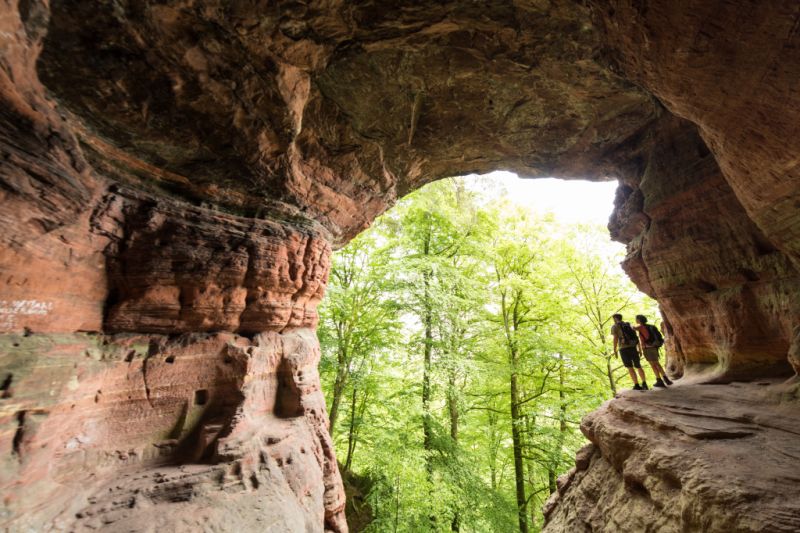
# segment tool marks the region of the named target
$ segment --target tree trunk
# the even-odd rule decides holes
[[[357,393],[358,388],[354,386],[352,391],[350,421],[348,435],[348,450],[344,470],[349,472],[352,464],[352,457],[354,452],[355,444],[356,407]]]
[[[515,476],[516,500],[518,508],[518,512],[520,533],[528,533],[528,526],[526,508],[527,501],[525,491],[525,477],[523,461],[523,448],[521,432],[519,425],[521,421],[519,406],[519,397],[516,368],[511,373],[510,386],[512,436]],[[517,359],[514,355],[513,360]]]
[[[432,311],[429,299],[429,294],[430,274],[426,271],[423,276],[424,280],[424,315],[423,319],[425,331],[424,332],[424,359],[422,393],[424,450],[429,454],[432,450],[432,424],[430,408],[431,396],[431,382],[432,348],[433,341],[432,328]],[[430,478],[432,475],[432,463],[428,457],[427,467]]]
[[[488,413],[488,428],[491,444],[489,456],[489,464],[491,484],[492,491],[497,491],[497,460],[498,440],[496,425],[496,416],[493,410]],[[493,403],[490,407],[494,407]]]
[[[513,318],[510,316],[512,312],[508,305],[506,292],[501,292],[501,308],[509,358],[509,366],[511,371],[510,380],[510,408],[512,431],[512,441],[514,461],[516,502],[518,509],[519,528],[521,533],[528,533],[528,526],[526,509],[527,501],[525,490],[525,472],[523,458],[523,442],[520,424],[524,423],[520,411],[520,404],[517,367],[518,359],[516,337],[518,322],[517,312],[517,300],[513,306]]]
[[[426,468],[428,480],[432,489],[434,480],[432,455],[433,443],[433,437],[432,416],[430,406],[432,393],[431,386],[432,357],[433,343],[433,313],[430,292],[430,286],[432,274],[428,265],[424,265],[423,280],[424,288],[423,299],[424,349],[424,359],[422,393],[423,417],[423,446],[426,453]],[[430,254],[430,231],[425,238],[423,253],[427,258]],[[437,529],[436,525],[437,517],[432,514],[429,518],[433,531]]]
[[[612,364],[613,359],[610,357],[606,357],[607,365],[607,374],[611,391],[613,396],[615,396],[617,392],[616,387],[615,381],[613,377],[613,373]]]
[[[616,395],[616,384],[613,375],[613,367],[612,369],[613,356],[609,356],[608,353],[609,348],[607,344],[605,333],[601,321],[600,323],[601,317],[600,311],[598,308],[597,313],[598,321],[597,330],[599,337],[600,344],[602,348],[603,352],[602,352],[606,362],[607,377],[609,382],[609,386],[612,393],[612,397]]]
[[[458,396],[456,390],[456,371],[451,369],[449,377],[447,400],[450,422],[450,435],[453,442],[453,446],[456,447],[458,443],[459,416],[458,407]],[[460,531],[460,519],[458,510],[455,510],[451,525],[451,531],[457,532]]]
[[[333,388],[331,406],[329,414],[329,432],[332,437],[334,433],[334,427],[338,417],[339,407],[346,383],[349,370],[347,362],[347,355],[345,351],[340,348],[338,353],[337,362],[338,366]]]
[[[458,403],[458,396],[456,390],[456,378],[455,371],[451,371],[449,378],[449,384],[447,400],[450,423],[450,435],[454,445],[458,443],[459,420]]]
[[[559,365],[559,436],[553,455],[548,473],[549,490],[552,495],[557,489],[557,485],[556,481],[561,460],[561,453],[565,439],[567,430],[566,413],[566,396],[564,391],[565,381],[563,358],[563,354],[558,353]]]

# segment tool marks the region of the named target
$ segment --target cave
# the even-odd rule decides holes
[[[800,529],[800,395],[796,378],[800,363],[800,7],[795,1],[649,0],[333,1],[325,2],[245,0],[152,1],[5,0],[0,19],[0,221],[0,455],[1,525],[8,530],[198,530],[347,531],[344,492],[330,438],[317,369],[316,306],[324,296],[331,251],[347,243],[404,194],[444,177],[509,169],[523,176],[620,180],[609,234],[628,246],[624,269],[641,290],[658,300],[669,332],[670,373],[681,378],[680,399],[614,399],[582,422],[587,444],[545,508],[546,531],[643,531],[703,531],[796,531]]]

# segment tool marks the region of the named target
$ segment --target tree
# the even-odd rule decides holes
[[[320,310],[319,335],[324,354],[321,363],[322,371],[332,371],[334,376],[329,404],[330,431],[333,435],[338,419],[341,401],[352,377],[359,374],[369,367],[369,360],[378,351],[390,349],[396,341],[399,328],[399,308],[390,295],[393,281],[389,273],[386,249],[378,246],[374,235],[364,233],[335,255],[330,276],[330,284],[325,305]],[[351,394],[356,398],[357,392],[355,387]]]
[[[581,416],[615,391],[617,372],[607,346],[607,319],[626,302],[638,311],[651,309],[616,265],[620,258],[597,244],[608,236],[595,228],[560,228],[552,218],[532,216],[501,200],[485,202],[458,179],[440,181],[406,197],[367,232],[335,255],[328,296],[321,312],[322,376],[328,395],[334,440],[344,470],[369,481],[368,501],[374,518],[366,531],[535,531],[542,525],[541,504],[556,487],[556,478],[571,465],[572,457],[585,440],[578,427]]]
[[[617,267],[622,259],[622,255],[605,252],[596,244],[601,237],[603,229],[583,226],[573,230],[562,244],[561,250],[566,278],[573,296],[570,312],[572,316],[572,330],[593,356],[585,360],[595,372],[607,381],[610,395],[616,395],[619,372],[624,367],[615,359],[610,339],[610,328],[613,323],[611,316],[615,313],[638,312],[655,316],[657,308],[655,302],[637,291],[630,280],[619,275]]]
[[[415,195],[391,218],[396,229],[395,249],[401,252],[402,259],[395,266],[403,271],[406,310],[422,325],[422,338],[418,341],[422,349],[422,375],[421,392],[423,441],[429,482],[434,484],[436,455],[457,447],[459,419],[459,384],[464,376],[459,361],[464,354],[468,336],[468,323],[477,317],[474,284],[471,274],[473,263],[471,255],[482,222],[471,195],[466,192],[462,183],[454,180],[446,180],[427,188],[425,196]],[[446,400],[449,419],[449,436],[452,442],[443,444],[442,435],[436,435],[436,417],[433,411],[435,380],[446,374]],[[460,530],[459,511],[453,508],[449,527],[454,531]],[[431,516],[432,527],[436,529],[437,517]]]
[[[534,353],[537,342],[537,329],[549,320],[552,310],[547,299],[542,298],[535,274],[537,269],[544,261],[544,243],[540,235],[532,230],[534,226],[521,211],[513,212],[500,221],[504,231],[497,233],[487,254],[493,277],[492,291],[495,297],[493,307],[497,310],[489,320],[501,326],[503,347],[506,357],[508,376],[509,407],[515,480],[515,492],[520,533],[527,533],[529,527],[527,515],[528,498],[526,492],[524,425],[525,421],[524,408],[525,404],[545,394],[546,379],[538,380],[540,386],[526,395],[524,386],[520,382],[530,364],[527,359]]]

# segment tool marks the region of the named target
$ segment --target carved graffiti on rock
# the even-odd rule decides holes
[[[0,300],[0,329],[8,330],[16,328],[17,322],[18,316],[46,316],[53,310],[53,303],[49,301],[31,300]]]

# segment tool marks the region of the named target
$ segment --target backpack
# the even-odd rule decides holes
[[[636,345],[639,341],[638,336],[631,326],[628,322],[619,322],[618,324],[625,344],[632,344]]]
[[[661,333],[658,328],[653,325],[646,325],[649,335],[648,334],[649,339],[648,346],[651,347],[661,347],[664,343],[664,339]]]

